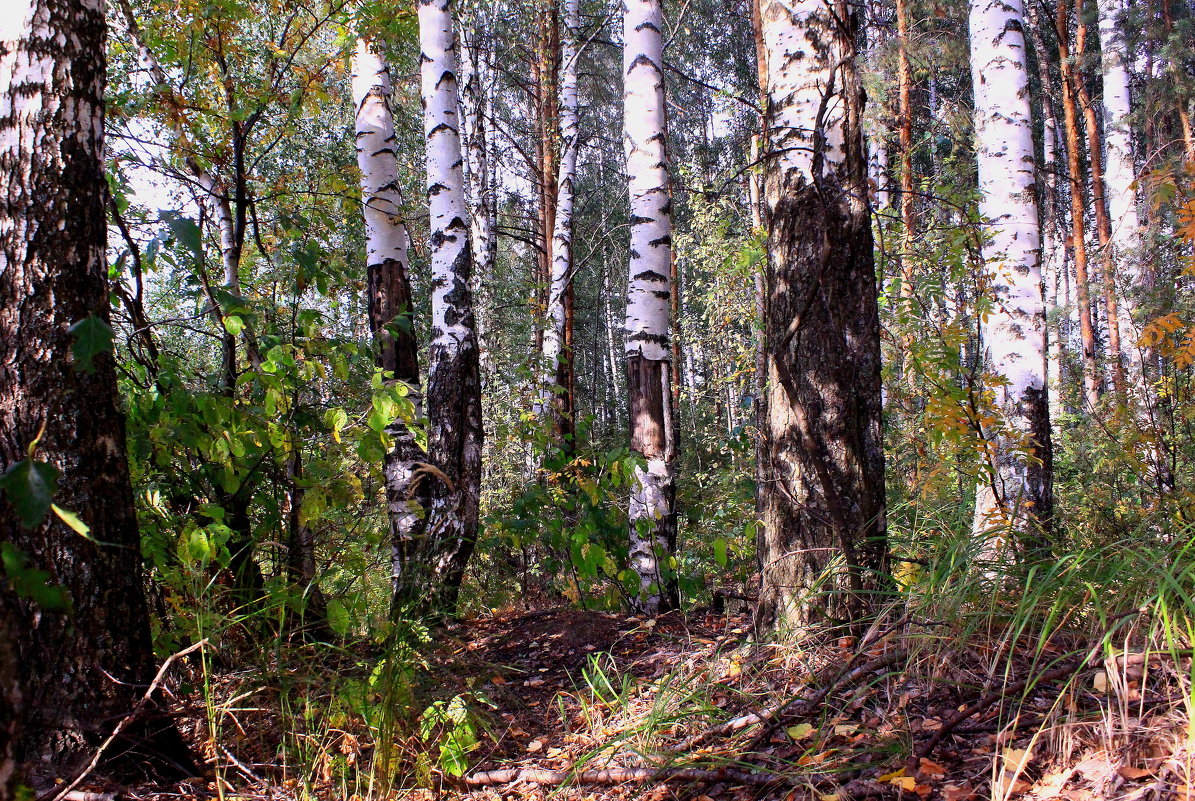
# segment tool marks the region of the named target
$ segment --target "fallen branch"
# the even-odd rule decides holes
[[[764,710],[744,715],[700,732],[667,749],[671,753],[687,752],[713,739],[733,733],[757,724],[770,724],[784,719],[796,713],[794,708],[799,706],[807,708],[820,705],[829,695],[861,676],[903,660],[905,656],[904,650],[896,650],[865,663],[853,669],[845,670],[824,687],[811,695],[788,699]]]
[[[123,731],[140,716],[163,681],[169,669],[175,661],[199,649],[208,644],[208,640],[204,639],[170,656],[164,661],[144,694],[128,715],[118,722],[112,732],[99,747],[92,759],[76,777],[76,778],[53,796],[53,801],[101,801],[97,798],[81,798],[74,792],[81,782],[96,768],[105,752]],[[84,793],[83,796],[97,796],[102,794]],[[49,798],[48,794],[38,799]]]
[[[463,780],[467,787],[481,787],[520,783],[527,783],[545,786],[558,786],[566,784],[599,785],[641,784],[651,782],[683,781],[708,783],[731,782],[743,785],[764,786],[793,782],[792,778],[775,773],[728,768],[705,769],[684,767],[670,768],[651,768],[619,767],[583,771],[522,768],[492,770],[466,776]]]
[[[116,792],[94,792],[73,790],[66,793],[63,801],[115,801],[118,796]]]

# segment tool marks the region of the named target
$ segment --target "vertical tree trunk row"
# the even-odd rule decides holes
[[[1062,77],[1062,103],[1069,181],[1072,249],[1074,256],[1074,273],[1081,342],[1081,361],[1084,389],[1084,401],[1090,412],[1098,407],[1101,392],[1099,367],[1097,357],[1097,336],[1092,311],[1086,239],[1085,197],[1076,92],[1076,72],[1070,49],[1069,5],[1066,0],[1058,0],[1056,16],[1056,27],[1059,40],[1059,52]]]
[[[564,14],[560,72],[560,91],[557,106],[559,112],[560,142],[554,205],[554,230],[551,241],[551,259],[543,352],[543,383],[542,414],[551,416],[553,433],[566,449],[575,430],[573,358],[569,333],[573,299],[572,233],[574,209],[574,189],[579,143],[577,80],[577,60],[580,54],[579,41],[580,16],[579,0],[564,0]]]
[[[1111,248],[1109,257],[1119,270],[1124,284],[1135,288],[1140,276],[1136,251],[1140,244],[1131,114],[1130,76],[1128,62],[1129,57],[1124,37],[1126,6],[1124,0],[1099,0],[1098,30],[1100,43],[1104,117],[1104,142],[1106,149],[1105,179],[1108,192],[1108,213],[1111,230]],[[1141,356],[1136,344],[1137,334],[1133,321],[1133,290],[1124,295],[1125,308],[1119,319],[1119,342],[1128,367],[1130,383],[1136,385],[1141,380]]]

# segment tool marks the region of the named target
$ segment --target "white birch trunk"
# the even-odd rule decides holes
[[[1050,510],[1050,433],[1045,368],[1045,324],[1042,292],[1040,233],[1036,196],[1033,129],[1023,28],[1024,12],[1022,0],[971,0],[970,24],[980,205],[988,236],[983,249],[996,302],[981,331],[986,363],[1006,381],[996,389],[998,406],[1003,413],[1003,429],[992,438],[992,473],[980,476],[973,529],[980,536],[998,535],[1011,529],[1032,538],[1038,525],[1048,521]]]
[[[555,394],[559,390],[560,361],[565,357],[566,298],[572,278],[572,234],[575,180],[579,134],[577,82],[577,60],[579,56],[579,37],[580,19],[579,0],[564,0],[564,7],[559,98],[559,120],[561,140],[556,191],[556,209],[550,256],[551,268],[543,345],[542,386],[539,414],[546,417],[553,404]]]
[[[426,539],[431,570],[436,584],[428,590],[444,593],[443,599],[433,605],[449,610],[455,605],[456,591],[477,535],[482,432],[478,346],[475,337],[471,289],[472,264],[461,145],[453,13],[450,0],[417,0],[421,54],[421,93],[426,151],[427,192],[429,205],[429,255],[431,267],[431,298],[432,336],[429,346],[427,405],[429,421],[428,450],[433,462],[446,478],[436,484],[428,516]]]
[[[1136,306],[1133,290],[1138,283],[1139,271],[1137,260],[1140,229],[1134,183],[1136,179],[1133,152],[1129,60],[1123,30],[1126,23],[1126,0],[1098,0],[1098,27],[1101,50],[1103,95],[1105,156],[1104,173],[1112,237],[1113,257],[1123,282],[1130,288],[1124,296],[1125,308],[1118,318],[1121,348],[1127,358],[1130,384],[1139,384],[1141,377],[1141,353],[1136,344],[1139,334],[1134,325],[1133,317]]]
[[[489,332],[489,305],[488,290],[497,255],[497,208],[491,176],[495,165],[492,155],[491,84],[493,77],[493,65],[488,62],[482,50],[480,28],[482,24],[474,7],[469,24],[461,26],[461,139],[465,154],[464,164],[473,264],[471,286],[475,307],[475,325],[483,384],[487,384],[491,371]]]
[[[417,418],[422,416],[422,401],[414,329],[397,334],[388,328],[398,315],[411,315],[412,302],[409,277],[409,235],[403,217],[403,198],[400,192],[394,121],[390,105],[392,86],[387,62],[364,40],[359,38],[352,63],[352,93],[355,106],[356,157],[359,169],[366,242],[368,301],[371,334],[377,346],[379,366],[390,373],[389,381],[404,381]],[[383,468],[391,539],[391,569],[392,595],[397,596],[414,540],[421,535],[425,511],[415,495],[417,471],[426,458],[409,427],[400,418],[387,428],[387,433],[394,441],[394,448],[386,454]]]
[[[645,468],[637,468],[629,505],[631,567],[640,579],[640,605],[651,614],[676,602],[668,564],[675,546],[674,475],[675,444],[671,403],[672,373],[670,339],[671,196],[666,157],[666,117],[663,72],[663,15],[660,0],[626,0],[624,7],[624,145],[629,186],[631,232],[625,344],[628,366],[632,449],[645,458]]]

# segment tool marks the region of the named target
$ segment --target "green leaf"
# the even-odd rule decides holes
[[[72,347],[72,352],[76,361],[75,368],[87,373],[94,373],[92,359],[99,354],[110,352],[113,348],[114,335],[110,326],[104,321],[92,314],[85,318],[76,322],[67,331],[77,338]]]
[[[58,517],[70,528],[85,538],[94,541],[90,534],[90,528],[75,514],[55,504],[51,504],[51,508]]]
[[[69,597],[63,587],[49,585],[49,572],[28,567],[28,557],[9,543],[0,543],[0,564],[13,590],[18,596],[33,600],[46,610],[57,611],[68,609],[70,605]]]
[[[714,541],[713,545],[715,560],[720,567],[726,567],[728,563],[728,542],[723,538],[719,538]]]
[[[16,514],[21,525],[27,528],[33,528],[40,524],[51,507],[61,473],[54,466],[27,458],[11,465],[0,478],[0,487],[5,493]]]
[[[228,333],[235,337],[240,335],[244,328],[244,322],[241,317],[234,315],[229,315],[223,318],[223,323],[225,328]]]
[[[327,605],[327,617],[328,623],[332,630],[339,636],[345,636],[349,631],[351,624],[349,612],[342,602],[336,599],[331,599]]]
[[[159,211],[159,218],[168,225],[175,240],[193,254],[197,260],[203,257],[201,230],[193,219],[180,216],[176,211]]]
[[[325,422],[330,427],[333,440],[339,444],[341,441],[341,433],[348,422],[348,416],[346,411],[342,408],[333,408],[325,412]]]

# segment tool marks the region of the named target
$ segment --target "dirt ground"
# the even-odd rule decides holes
[[[898,627],[860,643],[848,638],[793,646],[755,644],[748,616],[677,613],[652,619],[602,612],[556,609],[467,621],[448,627],[419,682],[429,701],[466,697],[476,741],[467,743],[466,768],[455,777],[431,751],[391,797],[414,799],[691,799],[698,801],[757,799],[840,801],[857,798],[982,799],[1194,801],[1187,694],[1175,693],[1191,661],[1128,654],[1116,661],[1080,656],[1082,643],[1047,644],[1033,653],[994,660],[996,644],[978,641],[933,648],[933,628],[919,632],[924,647],[909,649],[910,631]],[[176,784],[131,789],[85,781],[71,801],[153,800],[217,797],[279,801],[305,796],[293,769],[276,761],[282,719],[263,686],[253,704],[242,700],[234,731],[213,747],[197,703],[185,704],[183,726],[208,759],[212,774]],[[326,770],[305,783],[315,797],[348,801],[366,798],[362,786],[336,778],[336,771],[370,762],[369,732],[325,727]],[[226,676],[222,691],[235,701],[249,678]],[[349,662],[326,669],[352,671]]]

